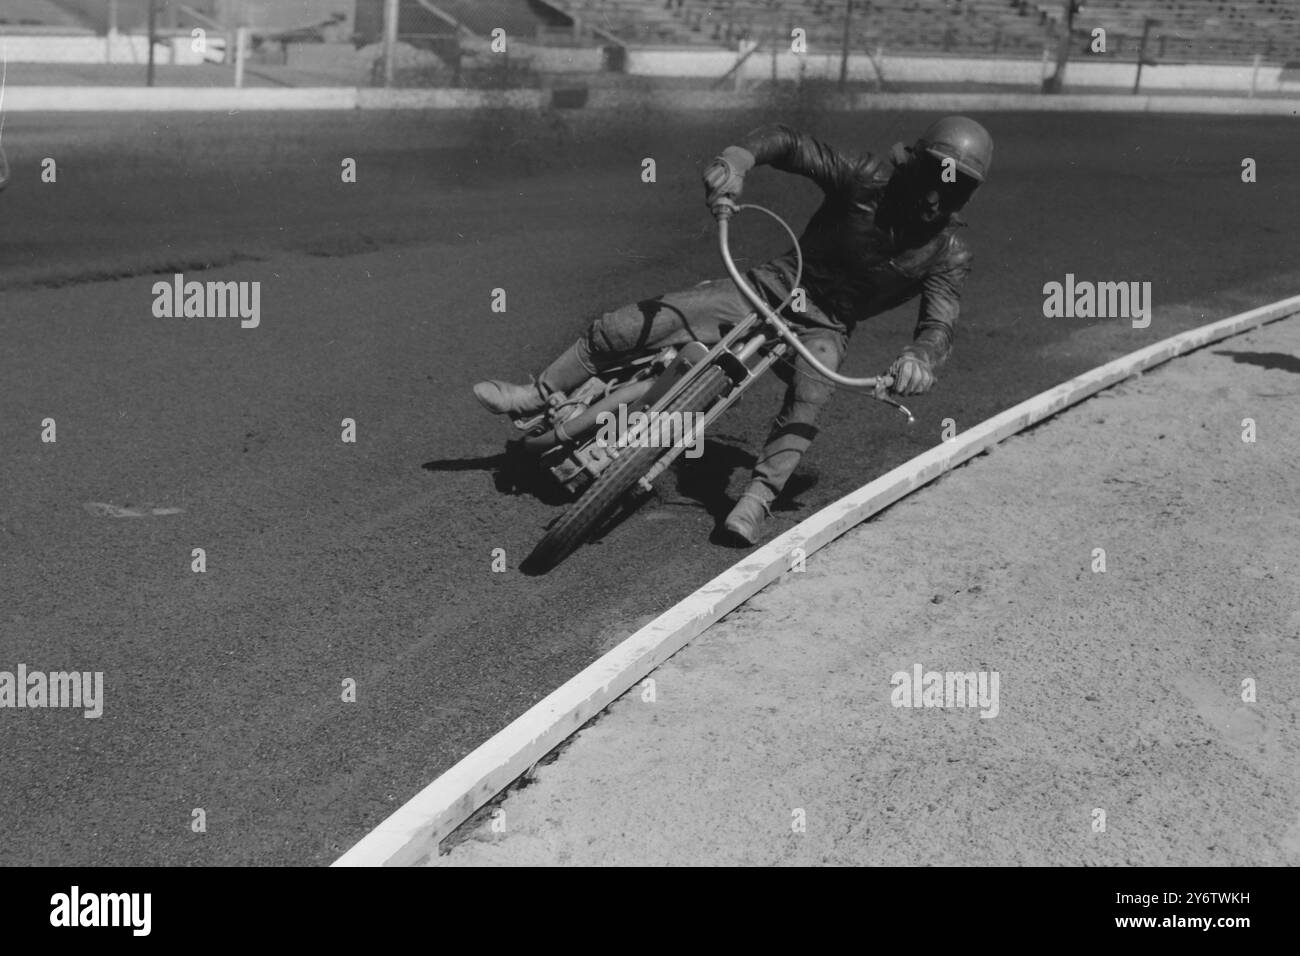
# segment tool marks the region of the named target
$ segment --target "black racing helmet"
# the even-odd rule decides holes
[[[922,133],[913,150],[917,154],[927,154],[941,161],[948,159],[954,160],[958,171],[978,183],[983,183],[987,177],[993,154],[993,142],[991,134],[979,123],[965,116],[949,116],[935,122]]]

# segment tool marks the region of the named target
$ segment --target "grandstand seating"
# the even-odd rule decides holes
[[[1160,62],[1248,62],[1257,52],[1273,63],[1300,59],[1300,4],[1295,0],[1087,0],[1074,19],[1073,50],[1087,54],[1092,28],[1106,28],[1108,58],[1136,60],[1145,21],[1153,18],[1147,55]],[[810,49],[838,49],[842,43],[846,0],[545,0],[546,4],[632,44],[735,46],[745,40],[788,42],[793,27],[805,29]],[[887,52],[933,52],[1037,55],[1045,48],[1054,50],[1062,28],[1064,0],[855,0],[850,20],[852,48],[860,50],[883,46]]]
[[[0,6],[0,28],[7,32],[15,32],[21,29],[27,32],[68,29],[80,32],[88,28],[75,13],[70,13],[49,0],[6,0]]]
[[[1118,54],[1135,57],[1145,21],[1152,20],[1150,53],[1158,61],[1194,61],[1203,62],[1248,60],[1258,53],[1274,63],[1300,59],[1300,5],[1293,0],[1094,0],[1090,0],[1076,17],[1075,26],[1090,29],[1099,26],[1107,30],[1108,50],[1116,47]],[[1062,14],[1061,3],[1044,0],[1022,0],[1023,7],[1041,12],[1045,20],[1056,22]],[[1118,48],[1111,40],[1119,38]]]
[[[734,49],[745,41],[788,44],[794,27],[804,29],[810,52],[839,51],[843,42],[846,0],[399,0],[401,35],[411,39],[452,34],[451,20],[480,35],[502,26],[510,35],[552,43],[617,41],[637,45],[699,46]],[[1300,0],[1084,0],[1074,18],[1071,48],[1075,61],[1089,57],[1090,31],[1099,26],[1107,31],[1106,59],[1137,60],[1144,30],[1150,20],[1147,55],[1157,63],[1248,63],[1258,54],[1269,64],[1300,62]],[[1063,29],[1065,0],[854,0],[850,21],[850,47],[856,51],[1036,56],[1047,50],[1054,54]],[[383,0],[251,0],[237,7],[251,24],[305,25],[333,10],[354,11],[356,36],[375,39],[381,32]],[[0,25],[40,30],[38,23],[72,22],[101,33],[107,24],[104,0],[0,0]],[[189,23],[177,13],[186,5],[219,18],[236,7],[237,0],[166,0],[159,27],[176,29]],[[117,0],[119,26],[127,31],[141,28],[149,0]]]

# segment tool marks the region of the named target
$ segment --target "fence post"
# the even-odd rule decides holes
[[[147,86],[152,87],[154,83],[155,65],[155,39],[157,0],[149,0],[147,19],[148,45],[147,78]]]
[[[845,13],[844,17],[840,69],[838,87],[840,92],[844,91],[847,84],[848,62],[850,47],[851,17],[853,6],[853,0],[845,0]]]
[[[117,0],[109,0],[109,13],[108,26],[105,51],[106,58],[105,63],[113,63],[113,46],[117,36]]]
[[[1253,59],[1253,68],[1249,96],[1250,98],[1254,98],[1256,93],[1258,76],[1262,62],[1262,54],[1256,53]]]
[[[777,41],[778,35],[775,18],[770,21],[770,28],[771,72],[771,81],[773,90],[775,90],[778,78],[777,55]]]
[[[384,15],[383,49],[384,67],[384,87],[389,89],[393,86],[395,71],[394,57],[398,34],[399,0],[385,0]]]
[[[235,32],[235,87],[240,89],[243,85],[246,55],[247,27],[239,26]]]
[[[1052,75],[1043,81],[1043,93],[1062,93],[1070,51],[1074,19],[1081,7],[1081,0],[1063,0],[1063,13],[1064,23],[1058,38],[1056,67]]]
[[[1143,65],[1147,60],[1147,52],[1150,30],[1157,21],[1152,18],[1145,18],[1138,56],[1138,61],[1133,90],[1134,96],[1139,93]]]

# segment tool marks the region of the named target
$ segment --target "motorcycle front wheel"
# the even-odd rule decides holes
[[[525,562],[525,567],[537,574],[549,571],[575,550],[598,523],[610,513],[621,499],[667,449],[654,447],[624,448],[615,460],[597,478],[577,502],[551,526]],[[725,393],[730,383],[724,371],[715,365],[701,372],[698,379],[687,386],[675,400],[662,410],[663,414],[704,412]]]

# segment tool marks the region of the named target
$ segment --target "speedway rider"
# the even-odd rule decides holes
[[[813,354],[831,371],[840,368],[854,324],[920,296],[920,308],[912,343],[903,348],[889,370],[897,395],[917,395],[929,390],[950,349],[962,286],[970,270],[972,255],[956,231],[965,224],[958,214],[988,174],[993,150],[992,137],[978,122],[954,115],[931,124],[911,148],[896,144],[890,156],[845,154],[785,124],[761,126],[714,159],[703,174],[707,205],[740,195],[745,175],[758,164],[809,178],[823,189],[824,199],[800,237],[804,258],[804,310],[787,306],[782,315]],[[491,412],[519,417],[541,411],[552,392],[568,392],[600,371],[629,357],[697,340],[709,346],[753,310],[730,279],[719,279],[619,308],[595,319],[584,334],[529,385],[485,381],[474,386],[475,397]],[[788,384],[784,402],[753,470],[751,482],[725,521],[725,528],[744,544],[755,543],[773,502],[816,435],[815,417],[835,389],[800,357],[776,367]],[[773,308],[786,297],[796,274],[793,250],[749,271],[748,278]]]

